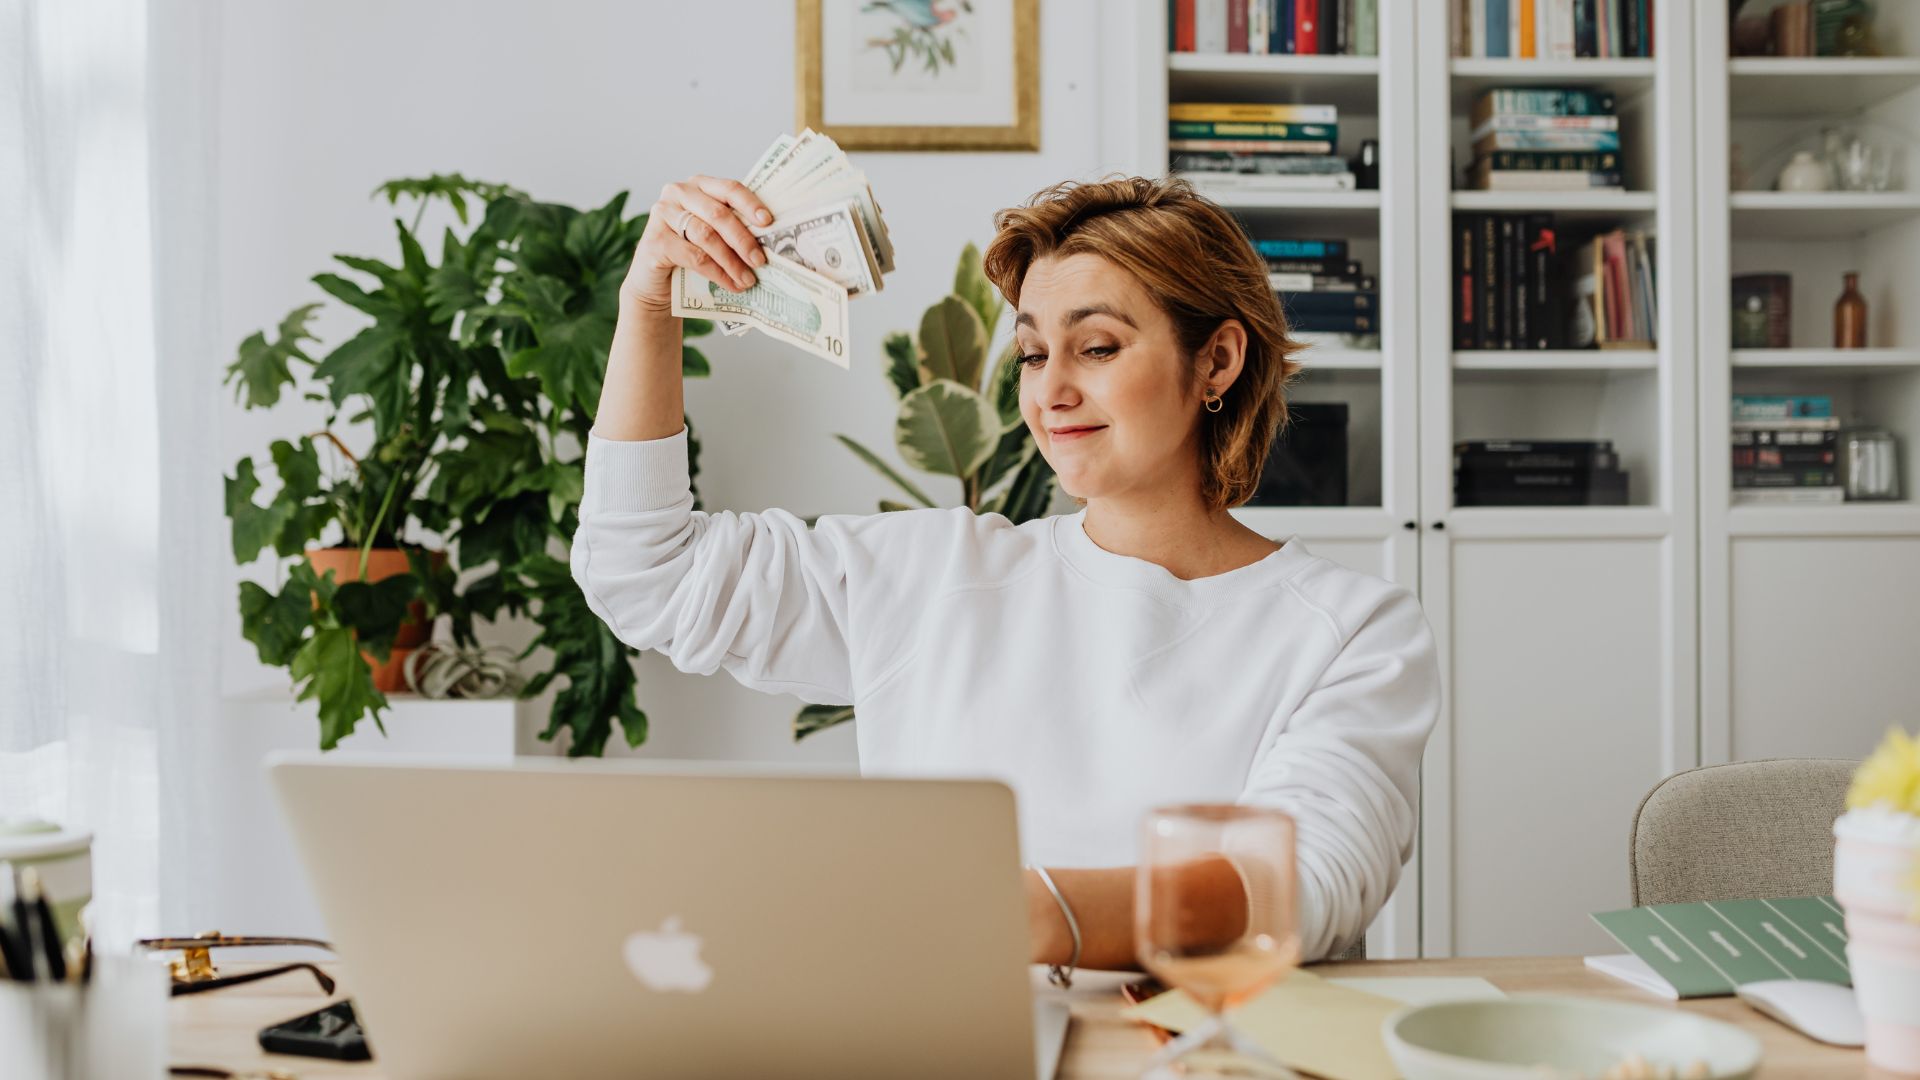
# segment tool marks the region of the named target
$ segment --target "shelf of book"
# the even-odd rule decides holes
[[[1602,506],[1598,507],[1455,507],[1446,514],[1447,531],[1456,540],[1530,540],[1585,539],[1653,540],[1665,539],[1673,529],[1672,514],[1656,506]]]
[[[1564,86],[1609,90],[1624,99],[1651,89],[1656,70],[1656,60],[1645,58],[1588,59],[1559,60],[1454,57],[1450,64],[1452,107],[1455,112],[1464,113],[1470,109],[1474,100],[1487,89],[1502,87]]]
[[[1475,350],[1457,351],[1452,354],[1452,367],[1456,372],[1559,373],[1634,370],[1653,370],[1659,367],[1659,351],[1652,349],[1595,349],[1591,350]]]
[[[1886,348],[1837,350],[1833,349],[1787,348],[1783,349],[1736,349],[1731,351],[1731,363],[1734,368],[1776,372],[1833,375],[1869,375],[1920,368],[1920,349]]]
[[[1855,238],[1920,217],[1920,192],[1802,192],[1738,191],[1729,195],[1732,240],[1774,239],[1831,241]]]
[[[1865,109],[1920,85],[1920,57],[1742,57],[1729,60],[1729,105],[1733,116],[1817,116],[1838,115]]]
[[[1658,207],[1658,194],[1648,191],[1457,191],[1450,195],[1450,204],[1456,212],[1550,212],[1558,215],[1556,224],[1565,225],[1586,225],[1618,222],[1623,219],[1654,216]]]
[[[1244,101],[1327,104],[1338,106],[1343,116],[1378,114],[1380,59],[1374,56],[1202,53],[1168,53],[1168,93],[1172,101]]]
[[[1920,505],[1909,500],[1879,503],[1844,503],[1832,505],[1788,506],[1731,506],[1727,514],[1729,536],[1739,538],[1776,537],[1818,537],[1841,538],[1864,536],[1920,536]]]

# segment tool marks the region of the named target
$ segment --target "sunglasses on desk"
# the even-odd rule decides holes
[[[211,950],[218,948],[277,947],[299,946],[332,951],[329,942],[297,937],[229,936],[215,931],[192,937],[168,937],[140,939],[135,944],[149,951],[181,950],[183,956],[169,964],[172,981],[171,996],[180,996],[201,993],[254,982],[301,970],[310,972],[324,993],[332,995],[336,982],[312,962],[293,962],[232,975],[222,975],[213,964]]]

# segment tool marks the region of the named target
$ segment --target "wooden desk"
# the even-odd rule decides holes
[[[1754,1034],[1763,1045],[1762,1080],[1783,1080],[1790,1077],[1894,1077],[1867,1067],[1862,1051],[1826,1047],[1758,1014],[1731,997],[1681,1004],[1665,1002],[1605,976],[1587,971],[1578,958],[1377,961],[1314,967],[1322,976],[1481,976],[1508,993],[1563,993],[1684,1009],[1734,1024]],[[236,1070],[281,1068],[305,1080],[328,1078],[380,1079],[377,1063],[347,1064],[261,1053],[256,1042],[257,1029],[320,1007],[326,1000],[309,978],[291,975],[229,990],[172,1001],[172,1064],[216,1065]],[[1084,972],[1068,998],[1074,1015],[1059,1080],[1134,1080],[1157,1045],[1149,1032],[1119,1017],[1124,1006],[1116,990],[1123,978]],[[351,992],[343,979],[340,991]]]

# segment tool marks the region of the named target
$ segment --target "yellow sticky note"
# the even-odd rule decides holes
[[[1397,1080],[1399,1072],[1387,1053],[1381,1034],[1383,1021],[1402,1006],[1385,997],[1332,984],[1308,972],[1295,971],[1288,979],[1228,1014],[1234,1027],[1281,1063],[1334,1080]],[[1124,1015],[1178,1032],[1202,1023],[1207,1015],[1197,1002],[1182,991],[1172,991],[1126,1010]]]

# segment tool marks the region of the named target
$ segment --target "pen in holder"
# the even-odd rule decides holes
[[[13,1080],[157,1080],[166,1073],[166,1032],[167,974],[163,964],[138,956],[93,957],[90,975],[86,982],[0,980],[0,1076]]]

